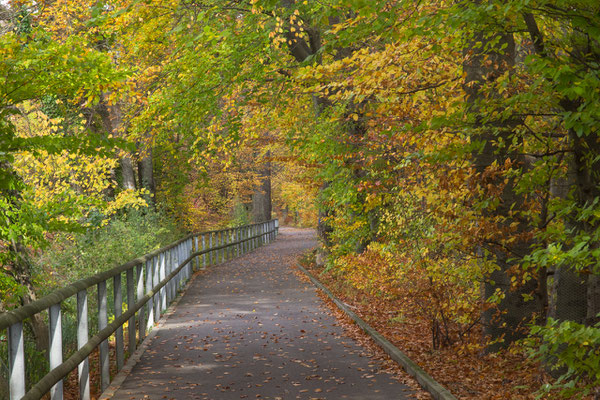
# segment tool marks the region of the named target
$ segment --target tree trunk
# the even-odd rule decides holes
[[[573,145],[574,154],[573,159],[573,167],[576,178],[576,189],[575,194],[578,207],[583,208],[589,207],[600,198],[600,143],[598,143],[596,135],[592,135],[580,137],[574,130],[569,129],[569,137]],[[600,311],[600,277],[592,270],[597,267],[591,264],[586,284],[585,297],[586,301],[585,321],[586,325],[592,325],[600,320],[597,316]],[[577,229],[586,233],[593,237],[600,228],[600,224],[593,217],[584,221],[576,221]],[[564,100],[561,104],[566,110],[574,112],[578,109],[579,103],[574,101]],[[589,252],[598,248],[600,244],[596,242],[590,244]]]
[[[98,107],[98,111],[101,117],[104,128],[107,133],[111,134],[115,137],[123,137],[123,124],[122,111],[119,104],[108,106],[104,100],[101,101]],[[130,155],[125,153],[121,158],[120,162],[122,183],[123,189],[128,189],[135,190],[136,188],[135,175],[132,161]]]
[[[136,185],[134,167],[133,161],[129,155],[126,155],[121,158],[120,163],[121,170],[122,184],[123,189],[129,189],[134,190],[136,189]]]
[[[147,148],[149,149],[144,150],[141,158],[138,164],[139,179],[141,187],[149,191],[150,195],[149,203],[154,205],[155,191],[155,185],[153,167],[152,152],[152,148]]]
[[[558,271],[559,275],[555,277],[556,317],[579,321],[584,320],[586,324],[593,324],[599,320],[596,315],[600,312],[600,277],[592,270],[590,275],[586,278],[574,271],[563,267]],[[571,186],[575,188],[574,194],[577,205],[580,209],[590,206],[600,197],[600,144],[597,139],[597,135],[589,132],[580,135],[571,127],[568,131],[569,140],[573,153],[569,167],[570,173],[574,178]],[[547,53],[543,35],[538,26],[534,14],[524,12],[523,17],[531,37],[536,54],[543,58],[549,58],[553,56]],[[572,224],[576,231],[588,233],[593,236],[600,227],[597,222],[581,221],[574,217]],[[578,113],[583,99],[570,99],[565,97],[561,99],[559,103],[562,109],[570,113]],[[571,53],[576,64],[580,62],[582,70],[589,69],[590,65],[578,60],[585,60],[590,54],[589,48],[579,48],[575,47]],[[590,250],[599,247],[600,243],[591,243]],[[583,43],[589,43],[587,38],[581,37]],[[574,28],[574,35],[578,35],[578,30]]]
[[[271,189],[271,173],[270,150],[265,155],[265,161],[261,165],[258,172],[260,183],[256,186],[252,195],[252,210],[253,222],[257,223],[266,221],[271,219],[272,210]]]
[[[499,229],[508,231],[511,224],[516,223],[517,229],[512,235],[519,235],[528,229],[527,221],[520,220],[512,211],[523,209],[524,197],[516,192],[514,179],[510,178],[506,180],[503,174],[486,174],[491,165],[503,166],[507,162],[516,162],[518,167],[526,168],[528,162],[516,150],[498,147],[497,143],[512,143],[514,121],[494,121],[483,126],[481,112],[489,113],[493,110],[482,110],[481,105],[486,99],[485,95],[492,96],[496,94],[483,94],[483,88],[486,83],[491,82],[514,66],[515,44],[512,34],[499,33],[495,37],[487,38],[484,33],[476,33],[470,45],[465,50],[464,70],[465,74],[464,89],[466,93],[469,112],[475,115],[475,128],[480,130],[479,136],[474,139],[483,143],[482,151],[473,153],[474,166],[483,187],[503,187],[499,197],[499,205],[494,209],[486,209],[482,211],[484,217],[491,220],[500,216]],[[504,237],[495,237],[482,244],[498,267],[488,278],[484,285],[484,301],[500,290],[504,296],[496,307],[484,311],[483,315],[484,333],[497,341],[487,350],[494,351],[524,337],[526,332],[523,325],[531,320],[534,315],[542,311],[541,296],[534,295],[539,288],[537,280],[533,279],[516,288],[511,286],[511,268],[517,264],[513,259],[518,259],[529,253],[531,242],[519,239],[509,245],[502,245]],[[495,48],[485,54],[483,50],[495,41]],[[525,296],[533,295],[533,300],[526,301]]]
[[[124,154],[120,161],[122,180],[122,185],[124,189],[136,190],[135,176],[132,159],[128,154]],[[114,136],[122,136],[123,123],[121,106],[117,104],[108,107],[112,132]]]
[[[587,306],[586,299],[587,281],[586,277],[579,274],[568,266],[562,266],[554,269],[554,279],[550,297],[551,300],[548,311],[548,316],[554,319],[574,321],[581,324],[585,323]],[[552,179],[550,192],[552,197],[566,199],[569,195],[569,191],[576,183],[576,166],[573,159],[566,179]],[[577,229],[577,222],[572,220],[571,227]]]

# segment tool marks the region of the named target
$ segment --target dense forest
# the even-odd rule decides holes
[[[406,315],[425,324],[424,352],[442,352],[463,367],[475,358],[512,360],[532,378],[523,386],[514,381],[500,382],[504,398],[600,397],[600,4],[593,0],[488,0],[484,1],[316,0],[9,0],[0,6],[0,312],[26,304],[66,282],[121,263],[179,237],[183,232],[269,219],[274,211],[282,223],[317,227],[321,245],[315,256],[318,269],[349,289],[396,305],[390,323],[402,324]],[[43,350],[44,320],[30,322]]]

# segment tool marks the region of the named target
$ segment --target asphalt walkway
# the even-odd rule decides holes
[[[352,339],[345,337],[343,329],[327,311],[312,285],[299,279],[292,271],[298,256],[316,245],[314,231],[282,228],[277,241],[241,258],[210,268],[194,280],[172,314],[153,338],[149,348],[113,397],[120,400],[149,399],[411,399],[410,389],[385,372],[378,372],[378,367]]]

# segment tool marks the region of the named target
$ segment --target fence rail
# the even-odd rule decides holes
[[[99,347],[99,364],[102,392],[110,384],[110,367],[108,338],[115,334],[115,356],[117,371],[123,367],[125,359],[123,326],[128,322],[128,348],[130,355],[174,299],[179,291],[192,275],[193,270],[240,256],[274,240],[278,233],[278,220],[271,220],[266,222],[227,229],[192,234],[176,242],[112,269],[78,281],[54,292],[32,303],[14,310],[0,314],[0,332],[7,328],[10,400],[29,399],[39,399],[49,392],[52,400],[63,399],[63,380],[73,369],[78,368],[79,398],[85,400],[90,399],[89,355]],[[48,355],[50,371],[27,391],[25,379],[25,353],[23,324],[26,319],[46,310],[48,311],[49,345]],[[63,362],[63,348],[61,303],[72,296],[77,296],[77,351]],[[89,339],[87,288],[97,287],[97,300],[98,332]],[[108,324],[107,282],[112,281],[113,291],[114,320]],[[123,312],[123,293],[122,286],[123,272],[126,276],[126,297],[127,311]]]

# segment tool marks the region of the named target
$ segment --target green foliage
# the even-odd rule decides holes
[[[237,198],[234,203],[233,208],[233,213],[232,218],[229,223],[229,226],[234,227],[251,224],[251,216],[250,214],[242,202]]]
[[[594,394],[600,385],[600,322],[592,326],[587,326],[570,321],[559,321],[549,318],[545,326],[533,325],[531,329],[532,338],[527,341],[530,356],[542,362],[553,370],[564,371],[560,377],[554,382],[543,385],[540,391],[540,396],[551,391],[558,392],[561,397],[569,399],[585,397],[590,393]]]
[[[140,210],[130,209],[112,218],[109,223],[104,226],[81,233],[69,234],[60,234],[54,239],[50,246],[36,261],[38,268],[45,277],[44,284],[40,289],[44,292],[48,292],[69,282],[77,280],[114,267],[135,258],[166,245],[180,238],[183,233],[178,228],[171,219],[161,212],[149,208]]]
[[[122,73],[115,71],[108,57],[98,52],[87,49],[84,42],[75,36],[62,44],[53,41],[44,30],[37,28],[28,32],[27,39],[15,33],[7,33],[0,36],[0,202],[0,242],[15,242],[35,248],[40,248],[45,239],[44,232],[65,228],[62,226],[52,226],[51,218],[47,218],[48,212],[58,210],[36,210],[34,205],[25,203],[19,193],[24,187],[19,176],[13,170],[12,165],[16,153],[22,151],[34,151],[43,150],[53,154],[66,149],[79,149],[84,152],[97,153],[103,145],[113,145],[114,143],[98,141],[98,137],[93,135],[86,138],[65,138],[53,135],[22,137],[15,136],[14,114],[18,114],[18,106],[26,101],[58,96],[62,96],[79,101],[85,99],[90,105],[97,101],[102,91],[111,86],[124,77]],[[69,201],[49,206],[68,212]],[[24,15],[22,22],[29,17]]]

